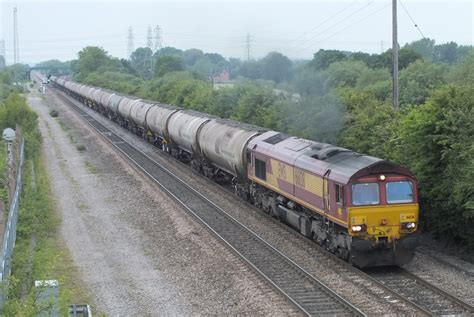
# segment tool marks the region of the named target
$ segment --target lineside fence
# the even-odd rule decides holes
[[[20,161],[18,167],[18,173],[17,175],[15,191],[10,205],[7,222],[5,226],[3,245],[0,257],[0,281],[1,285],[0,294],[0,309],[2,308],[6,299],[6,282],[11,272],[11,263],[13,251],[15,245],[17,224],[19,207],[22,184],[22,175],[24,160],[24,140],[22,140],[20,148]]]

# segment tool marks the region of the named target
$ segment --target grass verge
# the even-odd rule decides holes
[[[3,316],[35,316],[39,314],[49,315],[53,309],[52,302],[42,302],[38,300],[38,292],[34,286],[34,280],[59,280],[59,315],[68,316],[68,305],[75,303],[89,303],[90,299],[80,278],[77,270],[60,236],[59,230],[60,226],[60,218],[56,210],[47,173],[45,167],[42,155],[36,155],[25,162],[22,199],[21,200],[17,231],[17,239],[13,255],[12,274],[9,280],[7,292],[8,298],[3,310]]]

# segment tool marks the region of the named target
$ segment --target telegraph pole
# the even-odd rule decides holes
[[[131,26],[130,26],[128,30],[128,58],[130,58],[134,50],[134,41],[133,30]]]
[[[397,0],[392,0],[392,43],[393,65],[393,107],[398,110],[399,104],[399,88],[398,75],[399,67],[398,62],[399,52],[398,41],[397,18]]]
[[[16,5],[13,9],[14,17],[14,64],[20,63],[19,62],[19,54],[18,37],[18,33],[17,14],[17,8]]]

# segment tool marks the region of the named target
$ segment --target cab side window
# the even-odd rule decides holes
[[[338,205],[344,205],[344,187],[336,183],[335,188],[336,201]]]
[[[266,180],[266,165],[265,161],[260,160],[255,158],[255,176],[263,180]]]

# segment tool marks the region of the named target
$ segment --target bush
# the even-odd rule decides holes
[[[56,110],[51,110],[49,113],[51,117],[57,117],[59,116],[59,112]]]
[[[79,152],[83,152],[86,151],[86,147],[84,145],[80,144],[76,146],[76,148]]]

